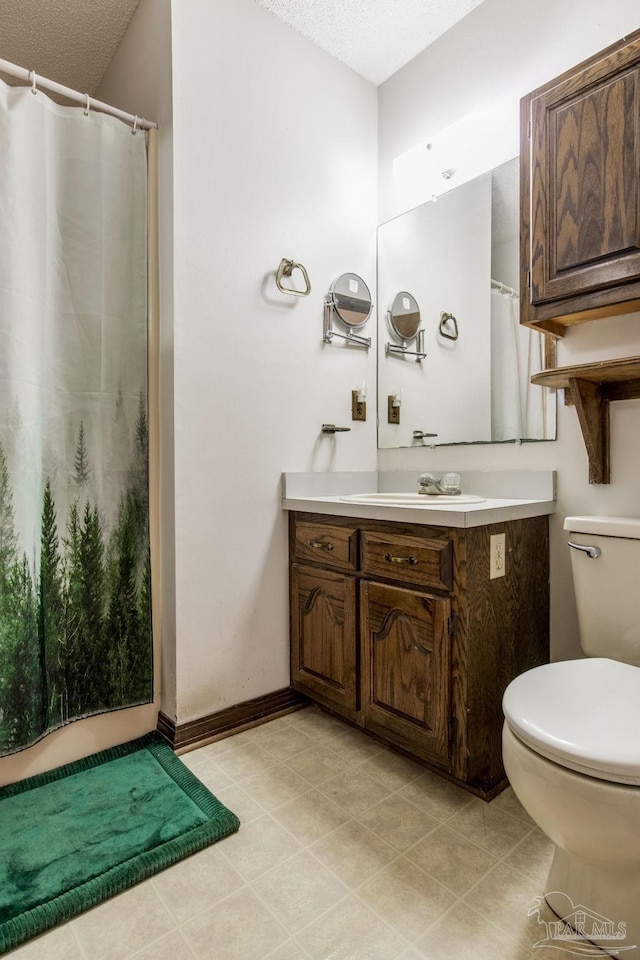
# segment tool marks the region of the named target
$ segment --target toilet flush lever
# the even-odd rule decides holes
[[[596,546],[582,545],[568,540],[568,545],[573,549],[586,553],[589,558],[595,559],[601,556],[601,551],[599,547]]]

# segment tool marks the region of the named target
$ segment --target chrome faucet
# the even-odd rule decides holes
[[[453,473],[444,474],[441,478],[428,473],[418,476],[419,490],[419,494],[455,496],[461,494],[460,483],[460,475]]]

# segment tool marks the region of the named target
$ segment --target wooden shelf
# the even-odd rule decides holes
[[[566,392],[565,401],[575,404],[589,460],[589,482],[603,484],[610,482],[609,402],[616,400],[640,398],[640,357],[637,356],[545,370],[531,377],[531,383],[551,388],[563,388]]]

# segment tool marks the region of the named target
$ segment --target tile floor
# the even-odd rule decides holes
[[[552,849],[508,789],[488,805],[312,706],[188,753],[181,758],[243,822],[239,832],[7,955],[16,960],[417,960],[545,960],[552,953],[533,947],[546,930],[527,910],[543,891]]]

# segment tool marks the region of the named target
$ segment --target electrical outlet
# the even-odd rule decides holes
[[[506,555],[506,535],[503,533],[490,536],[490,579],[493,579],[505,576]]]
[[[358,400],[359,392],[356,390],[352,390],[352,421],[366,421],[366,400]]]
[[[400,424],[400,404],[396,402],[396,397],[392,395],[388,395],[388,424]]]

